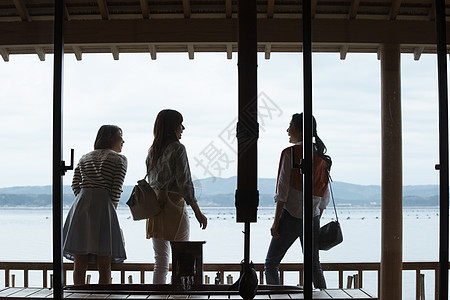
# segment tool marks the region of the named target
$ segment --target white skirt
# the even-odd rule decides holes
[[[63,256],[70,260],[74,260],[74,255],[89,255],[89,263],[96,263],[96,259],[98,255],[111,257],[111,262],[116,263],[123,262],[126,258],[123,236],[119,224],[116,211],[110,197],[109,191],[101,188],[82,188],[80,193],[76,197],[66,219],[63,230]]]

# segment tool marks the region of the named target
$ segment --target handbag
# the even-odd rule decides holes
[[[343,242],[343,236],[336,209],[333,193],[331,187],[331,178],[330,181],[330,188],[336,219],[335,221],[332,221],[321,227],[319,231],[319,250],[328,250],[339,244]]]
[[[162,210],[160,205],[157,199],[157,195],[153,189],[149,184],[146,179],[147,175],[142,180],[138,180],[136,184],[133,189],[129,199],[126,203],[129,207],[134,220],[138,220],[147,219],[156,215]]]

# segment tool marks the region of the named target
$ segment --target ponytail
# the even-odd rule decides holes
[[[330,156],[325,154],[327,150],[327,149],[325,145],[322,140],[321,140],[317,134],[317,132],[314,133],[315,141],[315,142],[313,146],[314,152],[320,157],[325,160],[327,167],[328,170],[330,170],[332,165],[332,160]]]

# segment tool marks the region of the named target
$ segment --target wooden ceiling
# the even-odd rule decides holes
[[[120,53],[130,53],[145,52],[154,60],[160,52],[186,52],[192,60],[196,52],[224,52],[229,59],[237,49],[237,0],[75,0],[65,0],[65,53],[74,53],[77,59],[81,60],[83,53],[111,53],[114,59],[119,59]],[[435,11],[434,0],[312,0],[312,26],[313,52],[338,52],[343,60],[348,52],[377,52],[381,43],[400,43],[402,52],[413,53],[415,59],[419,59],[422,53],[435,53]],[[8,61],[10,56],[16,54],[37,54],[41,60],[45,60],[45,55],[53,52],[53,20],[54,0],[0,0],[0,54],[4,61]],[[257,0],[258,22],[258,50],[265,53],[267,60],[272,52],[299,52],[302,48],[302,1],[292,0]],[[446,15],[450,17],[450,0],[446,0]],[[447,41],[450,41],[450,26],[447,28]]]

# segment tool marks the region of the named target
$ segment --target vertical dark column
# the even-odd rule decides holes
[[[64,173],[62,166],[62,105],[63,67],[64,44],[63,35],[63,14],[64,0],[55,1],[54,42],[54,63],[53,96],[53,179],[52,184],[53,188],[52,192],[53,202],[53,271],[54,289],[53,293],[54,299],[63,299],[63,271],[62,248],[62,201],[63,197],[62,182],[62,176]]]
[[[257,222],[257,216],[258,197],[257,182],[257,147],[258,133],[257,110],[257,65],[256,4],[256,0],[247,0],[243,1],[239,1],[238,14],[238,84],[239,94],[238,117],[237,131],[238,149],[238,160],[236,202],[237,216],[237,222]]]
[[[259,195],[257,187],[257,150],[258,130],[257,83],[257,25],[256,0],[238,0],[238,86],[239,94],[237,131],[238,149],[238,160],[237,181],[236,200],[237,222],[245,222],[244,239],[244,259],[238,288],[240,296],[244,299],[253,299],[256,293],[258,282],[255,269],[252,266],[250,259],[250,222],[257,222],[257,211]]]
[[[383,44],[381,48],[381,119],[382,141],[381,207],[382,215],[381,238],[380,299],[402,299],[402,178],[402,133],[401,102],[400,45],[396,44]]]
[[[303,226],[304,230],[303,235],[304,267],[304,295],[305,299],[312,299],[312,263],[313,231],[312,220],[313,174],[312,170],[313,158],[313,145],[312,96],[312,48],[311,25],[311,0],[303,1],[302,15],[303,19],[303,66],[304,88],[304,99],[303,134],[303,165],[302,169],[303,173]]]
[[[448,95],[446,51],[446,27],[445,4],[445,0],[436,0],[436,23],[438,74],[439,119],[439,163],[440,207],[440,223],[439,266],[439,300],[448,299],[448,285],[449,237],[449,169],[448,122]]]

